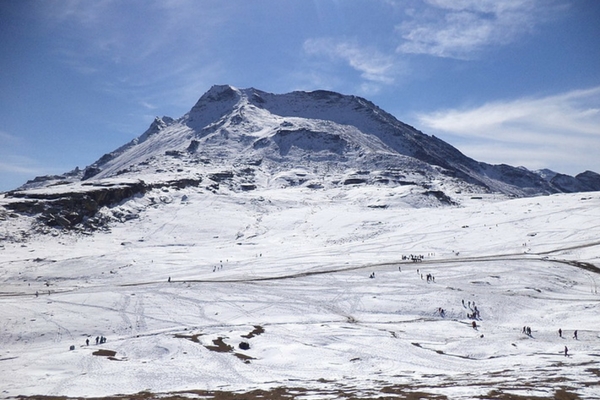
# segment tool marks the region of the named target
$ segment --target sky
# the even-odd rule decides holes
[[[364,97],[401,120],[430,135],[436,135],[478,161],[527,167],[532,170],[546,168],[572,175],[588,170],[600,171],[600,0],[128,0],[0,0],[0,191],[12,190],[36,176],[62,173],[92,164],[97,159],[143,133],[156,116],[182,117],[213,84],[228,84],[241,88],[252,87],[272,93],[322,89]]]

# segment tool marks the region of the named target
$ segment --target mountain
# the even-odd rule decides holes
[[[145,133],[85,168],[56,176],[39,177],[14,191],[0,195],[0,318],[2,322],[0,360],[2,399],[289,399],[293,398],[506,399],[598,399],[599,350],[600,193],[561,193],[532,197],[528,196],[594,186],[597,174],[586,172],[572,178],[550,171],[532,173],[521,167],[491,166],[468,158],[449,145],[400,122],[364,99],[327,92],[298,92],[282,95],[218,86],[205,93],[191,111],[179,119],[157,118]]]
[[[83,170],[77,169],[63,175],[37,178],[4,196],[15,200],[8,205],[13,211],[40,213],[47,224],[70,227],[95,216],[101,207],[118,203],[134,195],[161,186],[202,186],[214,192],[221,190],[243,191],[262,190],[271,187],[304,187],[316,190],[349,185],[412,186],[416,195],[435,198],[440,204],[457,204],[456,193],[496,193],[518,197],[565,192],[600,190],[599,175],[589,171],[575,177],[559,174],[541,174],[507,165],[493,165],[473,160],[439,138],[427,135],[401,122],[366,99],[327,91],[295,92],[284,94],[273,94],[254,89],[238,89],[228,85],[216,85],[204,94],[186,115],[180,118],[158,117],[142,135],[98,160]]]

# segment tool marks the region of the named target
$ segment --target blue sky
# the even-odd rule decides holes
[[[133,0],[0,0],[0,191],[13,189],[38,175],[55,174],[86,166],[145,131],[155,116],[182,117],[212,84],[229,84],[242,88],[253,87],[273,93],[323,89],[362,96],[425,133],[436,135],[477,160],[553,170],[574,175],[585,170],[600,171],[600,1],[594,0]]]

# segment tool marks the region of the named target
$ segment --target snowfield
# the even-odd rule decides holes
[[[600,398],[600,192],[509,199],[500,195],[457,195],[460,206],[433,207],[424,197],[411,196],[410,187],[349,185],[326,190],[273,186],[262,191],[210,192],[203,188],[155,189],[104,212],[136,215],[134,219],[112,223],[110,231],[87,235],[55,231],[54,236],[30,233],[30,218],[4,215],[0,224],[0,324],[0,397],[35,396],[97,397],[146,391],[158,394],[200,391],[248,392],[257,389],[290,388],[301,398],[375,397],[404,398],[417,391],[424,398],[555,398],[556,393],[571,393],[582,399]],[[422,263],[403,259],[409,255],[423,255]],[[480,316],[473,326],[475,306]],[[531,328],[531,336],[522,332],[524,326]],[[103,335],[107,343],[95,343]]]

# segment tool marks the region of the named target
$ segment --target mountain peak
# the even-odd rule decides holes
[[[356,96],[321,90],[273,94],[253,88],[239,89],[230,85],[215,85],[205,92],[188,113],[176,120],[168,117],[156,118],[147,131],[129,143],[106,155],[84,170],[83,179],[143,179],[147,182],[160,182],[166,179],[180,179],[185,174],[196,176],[212,176],[220,170],[227,170],[229,175],[238,167],[245,171],[231,188],[267,186],[298,168],[312,172],[312,178],[286,178],[286,182],[297,181],[303,184],[323,187],[354,182],[395,185],[403,181],[429,188],[444,182],[463,187],[475,185],[474,191],[490,191],[519,196],[533,195],[560,191],[593,190],[600,187],[600,179],[591,172],[578,177],[561,176],[555,179],[543,179],[540,174],[506,165],[491,165],[471,159],[449,144],[433,136],[429,136],[400,121],[368,100]]]
[[[228,100],[234,98],[239,97],[241,94],[240,90],[230,85],[213,85],[206,93],[202,95],[198,102],[215,101],[219,101]]]
[[[192,108],[189,113],[184,116],[184,123],[194,129],[202,129],[211,123],[217,121],[224,115],[232,111],[242,98],[242,94],[240,90],[230,85],[213,85],[207,92],[203,94],[197,102]]]

